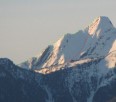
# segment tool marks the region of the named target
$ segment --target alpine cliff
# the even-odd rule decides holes
[[[116,29],[111,22],[108,17],[100,16],[93,21],[90,25],[83,30],[81,30],[74,34],[66,34],[62,37],[54,44],[49,46],[38,56],[33,57],[26,61],[18,65],[13,64],[13,62],[8,59],[4,58],[0,59],[0,102],[116,102]]]

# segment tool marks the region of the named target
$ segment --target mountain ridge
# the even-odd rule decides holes
[[[112,47],[111,46],[116,44],[115,37],[116,39],[116,34],[115,36],[116,30],[111,22],[108,17],[101,16],[99,17],[93,21],[93,22],[90,26],[83,30],[81,30],[74,34],[69,34],[69,33],[60,38],[55,44],[47,47],[40,56],[36,57],[34,57],[31,59],[24,62],[19,65],[20,66],[24,68],[31,69],[40,69],[44,67],[49,67],[49,66],[61,64],[72,61],[73,60],[77,60],[82,58],[99,57],[103,56],[114,50],[116,50],[115,47],[110,48]],[[101,52],[98,51],[102,50],[101,51]],[[92,30],[91,32],[89,31]],[[97,25],[96,23],[97,21]],[[94,28],[93,26],[94,24]],[[110,46],[107,46],[108,45]]]
[[[84,30],[81,30],[74,34],[66,34],[61,38],[53,45],[48,46],[39,56],[31,58],[31,59],[21,64],[22,67],[19,67],[13,63],[13,62],[6,58],[1,58],[0,61],[0,102],[57,102],[110,102],[115,101],[116,95],[116,62],[116,29],[112,25],[110,21],[107,17],[98,17],[97,24],[92,32],[88,33],[89,28],[88,27]],[[108,24],[103,22],[108,22]],[[99,26],[105,27],[103,28]]]
[[[16,99],[14,98],[10,99],[7,95],[8,93],[11,98],[11,96],[10,91],[7,92],[6,96],[3,92],[0,91],[0,96],[8,97],[6,98],[2,98],[0,97],[1,102],[5,102],[9,100],[13,102],[15,102],[15,100],[24,102],[33,102],[35,99],[35,102],[39,101],[38,100],[42,102],[65,102],[63,101],[72,102],[106,102],[113,99],[116,95],[115,88],[116,90],[116,67],[110,69],[105,66],[104,65],[104,59],[97,59],[89,62],[81,63],[74,64],[73,66],[67,65],[64,69],[56,70],[55,72],[51,72],[48,74],[42,75],[38,75],[41,73],[35,72],[30,72],[30,70],[23,69],[21,68],[17,68],[17,67],[13,65],[12,69],[5,67],[6,65],[4,64],[4,68],[1,68],[1,64],[0,67],[0,79],[2,78],[2,80],[0,80],[0,82],[3,83],[4,78],[9,78],[7,81],[7,88],[4,88],[4,87],[0,85],[0,90],[8,90],[10,82],[11,83],[18,83],[13,85],[19,93],[20,91],[23,92],[23,91],[19,88],[22,87],[25,92],[16,97]],[[15,92],[13,88],[11,86],[11,91],[13,95]],[[20,79],[22,80],[22,77],[20,76],[23,76],[23,81],[19,81]],[[24,93],[26,92],[27,93],[29,92],[31,94],[26,94]],[[3,73],[7,74],[4,77]],[[25,98],[26,99],[22,98],[22,94]],[[13,76],[11,78],[9,75],[9,74]],[[15,78],[14,82],[11,80]],[[4,70],[8,71],[7,73],[5,72],[4,71]],[[35,83],[38,83],[36,87]],[[24,88],[22,85],[26,86]],[[29,89],[27,88],[26,87],[29,87]],[[9,67],[11,66],[10,64]],[[20,84],[21,86],[19,87]],[[29,95],[30,97],[27,96]]]

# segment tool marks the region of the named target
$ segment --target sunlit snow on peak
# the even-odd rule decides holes
[[[89,26],[88,33],[91,35],[98,34],[98,31],[99,33],[100,34],[104,33],[108,31],[112,28],[113,28],[113,26],[109,18],[104,16],[101,16],[99,17],[93,21],[91,25]],[[100,35],[97,35],[97,37],[98,36]]]

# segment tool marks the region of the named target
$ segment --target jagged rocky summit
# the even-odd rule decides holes
[[[111,22],[108,17],[101,16],[99,17],[93,21],[91,25],[87,27],[83,30],[81,30],[74,34],[67,34],[65,35],[61,38],[54,44],[47,47],[39,56],[31,58],[28,60],[20,64],[21,67],[29,69],[38,69],[46,67],[51,67],[49,66],[61,64],[75,60],[78,60],[86,58],[94,58],[106,56],[109,53],[115,50],[116,50],[116,43],[115,38],[116,34],[116,30]]]
[[[116,45],[116,29],[111,22],[108,17],[100,16],[93,21],[90,25],[83,30],[81,30],[74,34],[66,34],[61,38],[54,44],[49,46],[38,56],[32,58],[20,64],[19,67],[13,64],[14,63],[7,59],[0,59],[0,84],[0,98],[0,102],[6,102],[10,101],[15,102],[19,100],[21,102],[78,102],[116,102]],[[15,95],[17,97],[12,97]]]

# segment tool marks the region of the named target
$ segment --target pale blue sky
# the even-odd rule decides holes
[[[93,19],[99,16],[108,16],[111,20],[115,27],[116,25],[116,12],[115,14],[116,8],[116,0],[0,0],[0,57],[7,57],[11,59],[16,63],[19,63],[29,58],[38,54],[48,45],[53,43],[57,41],[63,34],[68,33],[72,33],[76,32],[80,29],[82,29],[91,23]]]

